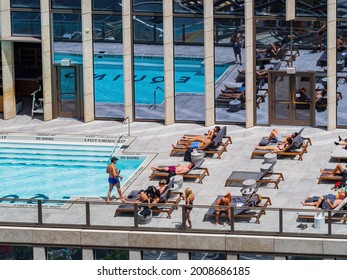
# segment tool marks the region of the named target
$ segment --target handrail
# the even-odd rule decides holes
[[[128,124],[127,122],[128,126],[128,136],[130,136],[130,119],[131,118],[127,117],[123,120],[123,124],[125,124],[125,121],[128,120]]]
[[[156,107],[157,103],[156,105],[157,101],[156,103],[157,95],[157,90],[160,90],[165,93],[164,89],[159,86],[157,86],[154,91],[153,93],[154,97],[153,98],[153,104],[154,102],[153,107],[155,110],[157,106]]]

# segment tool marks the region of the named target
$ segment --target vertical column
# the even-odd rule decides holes
[[[10,119],[16,117],[15,83],[14,60],[13,43],[8,41],[2,41],[1,44],[2,68],[3,99],[4,115],[4,119]],[[0,4],[1,10],[0,21],[1,19],[1,38],[4,39],[11,37],[11,28],[10,5],[10,0],[2,0]]]
[[[164,38],[164,74],[165,104],[165,125],[169,125],[174,123],[175,119],[175,109],[174,86],[174,48],[173,25],[173,5],[172,0],[163,0],[163,16]]]
[[[53,68],[52,59],[53,55],[52,38],[52,31],[50,11],[50,0],[41,0],[40,6],[41,16],[41,40],[42,62],[42,87],[44,107],[44,120],[47,121],[53,119],[53,99],[52,95],[53,91],[52,74]]]
[[[46,260],[46,252],[45,247],[34,246],[33,249],[33,259],[36,260]]]
[[[93,253],[93,249],[86,248],[82,248],[82,260],[93,260],[94,258]]]
[[[132,260],[141,260],[141,251],[139,250],[129,250],[129,259]]]
[[[248,128],[254,126],[255,106],[254,102],[255,90],[255,83],[256,85],[255,78],[256,63],[255,54],[255,39],[256,33],[255,35],[254,8],[254,0],[245,0],[245,31],[246,29],[245,38],[245,45],[246,65],[245,69],[246,73],[246,77],[245,82],[247,91],[246,98],[246,127]]]
[[[332,130],[336,129],[336,119],[337,115],[336,100],[336,54],[337,56],[336,46],[336,1],[327,1],[327,63],[328,68],[327,71],[327,75],[328,81],[327,86],[328,90],[328,94],[327,101],[328,99],[327,110],[327,130]]]
[[[133,94],[134,90],[133,79],[133,44],[132,19],[131,14],[132,4],[132,0],[122,0],[122,11],[123,33],[123,50],[124,72],[124,118],[128,117],[130,122],[133,122],[134,102]]]
[[[81,1],[82,25],[82,32],[83,54],[83,103],[84,111],[83,109],[84,118],[84,122],[89,122],[94,120],[94,90],[93,67],[93,30],[92,19],[91,0],[87,1]]]
[[[205,0],[204,3],[204,68],[209,71],[204,71],[205,75],[205,126],[210,126],[214,124],[215,120],[214,99],[215,101],[214,94],[215,89],[214,78],[214,36],[213,32],[214,26],[213,18],[214,12],[214,0]]]

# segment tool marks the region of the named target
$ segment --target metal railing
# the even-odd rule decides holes
[[[320,238],[347,238],[347,227],[346,223],[347,211],[337,211],[331,210],[327,211],[319,210],[319,212],[324,212],[324,222],[317,228],[313,227],[314,223],[313,216],[318,210],[287,208],[261,208],[241,207],[248,213],[256,213],[263,212],[257,224],[255,216],[243,217],[234,214],[238,207],[231,207],[231,221],[227,220],[227,215],[221,216],[221,221],[228,221],[224,225],[215,226],[214,216],[201,215],[215,206],[201,205],[194,205],[194,209],[190,214],[193,225],[192,230],[186,227],[187,217],[184,204],[156,204],[155,209],[163,209],[167,210],[160,213],[154,213],[149,224],[140,223],[138,214],[142,208],[143,204],[128,204],[126,212],[119,212],[115,211],[126,204],[119,202],[112,202],[108,205],[104,200],[92,201],[48,200],[1,198],[1,207],[12,207],[11,214],[7,218],[5,212],[0,218],[0,226],[55,228],[114,230],[130,230],[164,232],[184,232],[214,234],[228,234],[251,235],[301,237]],[[303,222],[293,219],[299,214],[296,212],[311,214],[312,218],[305,222],[308,227],[298,228]],[[54,218],[56,212],[66,211],[64,221],[59,220],[60,215]],[[113,217],[107,221],[98,218],[104,216]],[[3,203],[8,201],[8,206]],[[163,219],[167,214],[168,218]]]

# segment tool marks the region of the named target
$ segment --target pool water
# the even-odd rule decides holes
[[[96,54],[94,57],[94,75],[95,97],[96,102],[117,103],[124,104],[124,86],[123,63],[123,57],[119,55],[110,55]],[[134,57],[134,64],[135,98],[135,104],[154,104],[154,92],[156,92],[156,104],[161,104],[164,100],[164,92],[160,89],[164,89],[164,62],[163,57],[154,57],[147,56],[143,57]],[[182,93],[186,92],[198,94],[204,94],[204,66],[203,59],[199,58],[175,58],[175,93]],[[73,63],[82,64],[82,55],[60,53],[56,52],[54,56],[55,63],[59,64],[62,58],[70,58]],[[230,65],[226,63],[215,67],[215,81],[221,76]]]
[[[0,176],[1,180],[0,191],[0,200],[5,197],[12,198],[31,199],[29,198],[60,200],[61,199],[68,199],[75,196],[102,197],[107,195],[108,187],[106,168],[114,146],[81,145],[77,144],[47,144],[0,142]],[[121,170],[121,174],[123,178],[121,185],[125,183],[137,169],[145,159],[145,157],[134,157],[120,156],[116,167]],[[10,203],[7,201],[2,201],[2,203]],[[117,194],[115,190],[112,194]]]

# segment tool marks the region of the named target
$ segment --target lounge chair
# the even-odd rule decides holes
[[[331,153],[330,157],[336,161],[340,162],[342,160],[347,160],[347,149],[344,148],[344,146],[338,145],[337,145],[333,151]]]
[[[170,191],[173,186],[173,181],[172,179],[160,197],[159,201],[155,204],[150,204],[152,213],[167,213],[167,218],[171,218],[171,213],[177,209],[177,204],[181,201],[181,192]],[[135,205],[130,203],[124,203],[119,206],[115,211],[114,217],[117,217],[121,213],[135,213]],[[127,200],[130,202],[132,201],[135,202],[138,198],[139,190],[132,190],[128,196]]]
[[[201,160],[195,163],[195,166],[188,172],[182,175],[183,174],[179,174],[184,178],[182,179],[193,179],[198,180],[198,183],[202,183],[202,181],[205,176],[209,176],[209,172],[207,168],[201,167],[201,166],[204,161],[204,159]],[[169,174],[168,172],[160,171],[153,170],[152,174],[149,176],[149,180],[153,180],[154,177],[168,178]],[[158,166],[161,167],[163,166]]]
[[[206,154],[217,154],[217,158],[221,159],[221,154],[226,151],[227,151],[227,147],[231,142],[232,144],[231,138],[230,136],[226,136],[226,126],[223,126],[211,143],[207,148],[203,150]],[[170,153],[170,156],[185,153],[189,148],[183,145],[178,145],[178,146],[172,149]]]
[[[271,201],[269,197],[263,197],[255,193],[250,200],[248,196],[232,196],[231,206],[234,207],[234,218],[249,219],[256,218],[255,223],[260,223],[260,217],[266,214],[265,209],[268,205],[272,205]],[[205,214],[202,222],[208,221],[212,218],[215,218],[215,210],[216,206],[213,206],[216,204],[217,200],[223,197],[223,195],[219,195],[211,205]],[[236,205],[240,203],[247,203],[242,207],[237,207]],[[226,214],[226,212],[222,212],[221,214]]]
[[[342,176],[338,175],[334,175],[332,176],[328,174],[322,173],[318,179],[318,184],[320,184],[323,180],[337,182],[335,181],[340,181],[342,180]],[[329,169],[331,168],[326,168],[322,170],[325,171],[330,172],[334,170],[333,168]]]
[[[346,213],[336,212],[338,211],[345,210],[347,202],[347,197],[333,210],[331,210],[331,220],[343,220],[345,224],[347,220],[347,218]],[[304,220],[314,219],[315,216],[317,212],[317,210],[313,211],[306,211],[298,212],[298,219],[306,219]],[[314,206],[303,206],[302,210],[303,209],[305,209],[310,210],[308,209],[314,210]],[[325,215],[325,219],[328,219],[328,215]],[[323,210],[319,209],[318,212],[320,212]]]
[[[293,143],[290,145],[284,150],[275,153],[279,156],[289,156],[294,157],[298,156],[298,160],[303,160],[303,154],[308,152],[307,151],[308,145],[312,145],[312,142],[310,138],[301,137],[301,134],[304,128],[302,128],[298,133],[298,135],[293,139]],[[250,157],[252,159],[256,156],[262,156],[272,151],[268,150],[254,149]],[[263,137],[261,141],[259,142],[261,142],[265,139],[267,139],[267,137]],[[302,143],[298,143],[299,140],[302,140]]]
[[[282,173],[270,173],[267,171],[262,172],[240,171],[233,171],[229,176],[225,183],[225,187],[243,187],[242,183],[244,180],[251,179],[255,179],[258,184],[262,184],[264,183],[271,184],[269,183],[275,184],[275,188],[279,189],[279,183],[280,181],[284,181],[284,178]],[[264,176],[269,175],[269,178]]]

